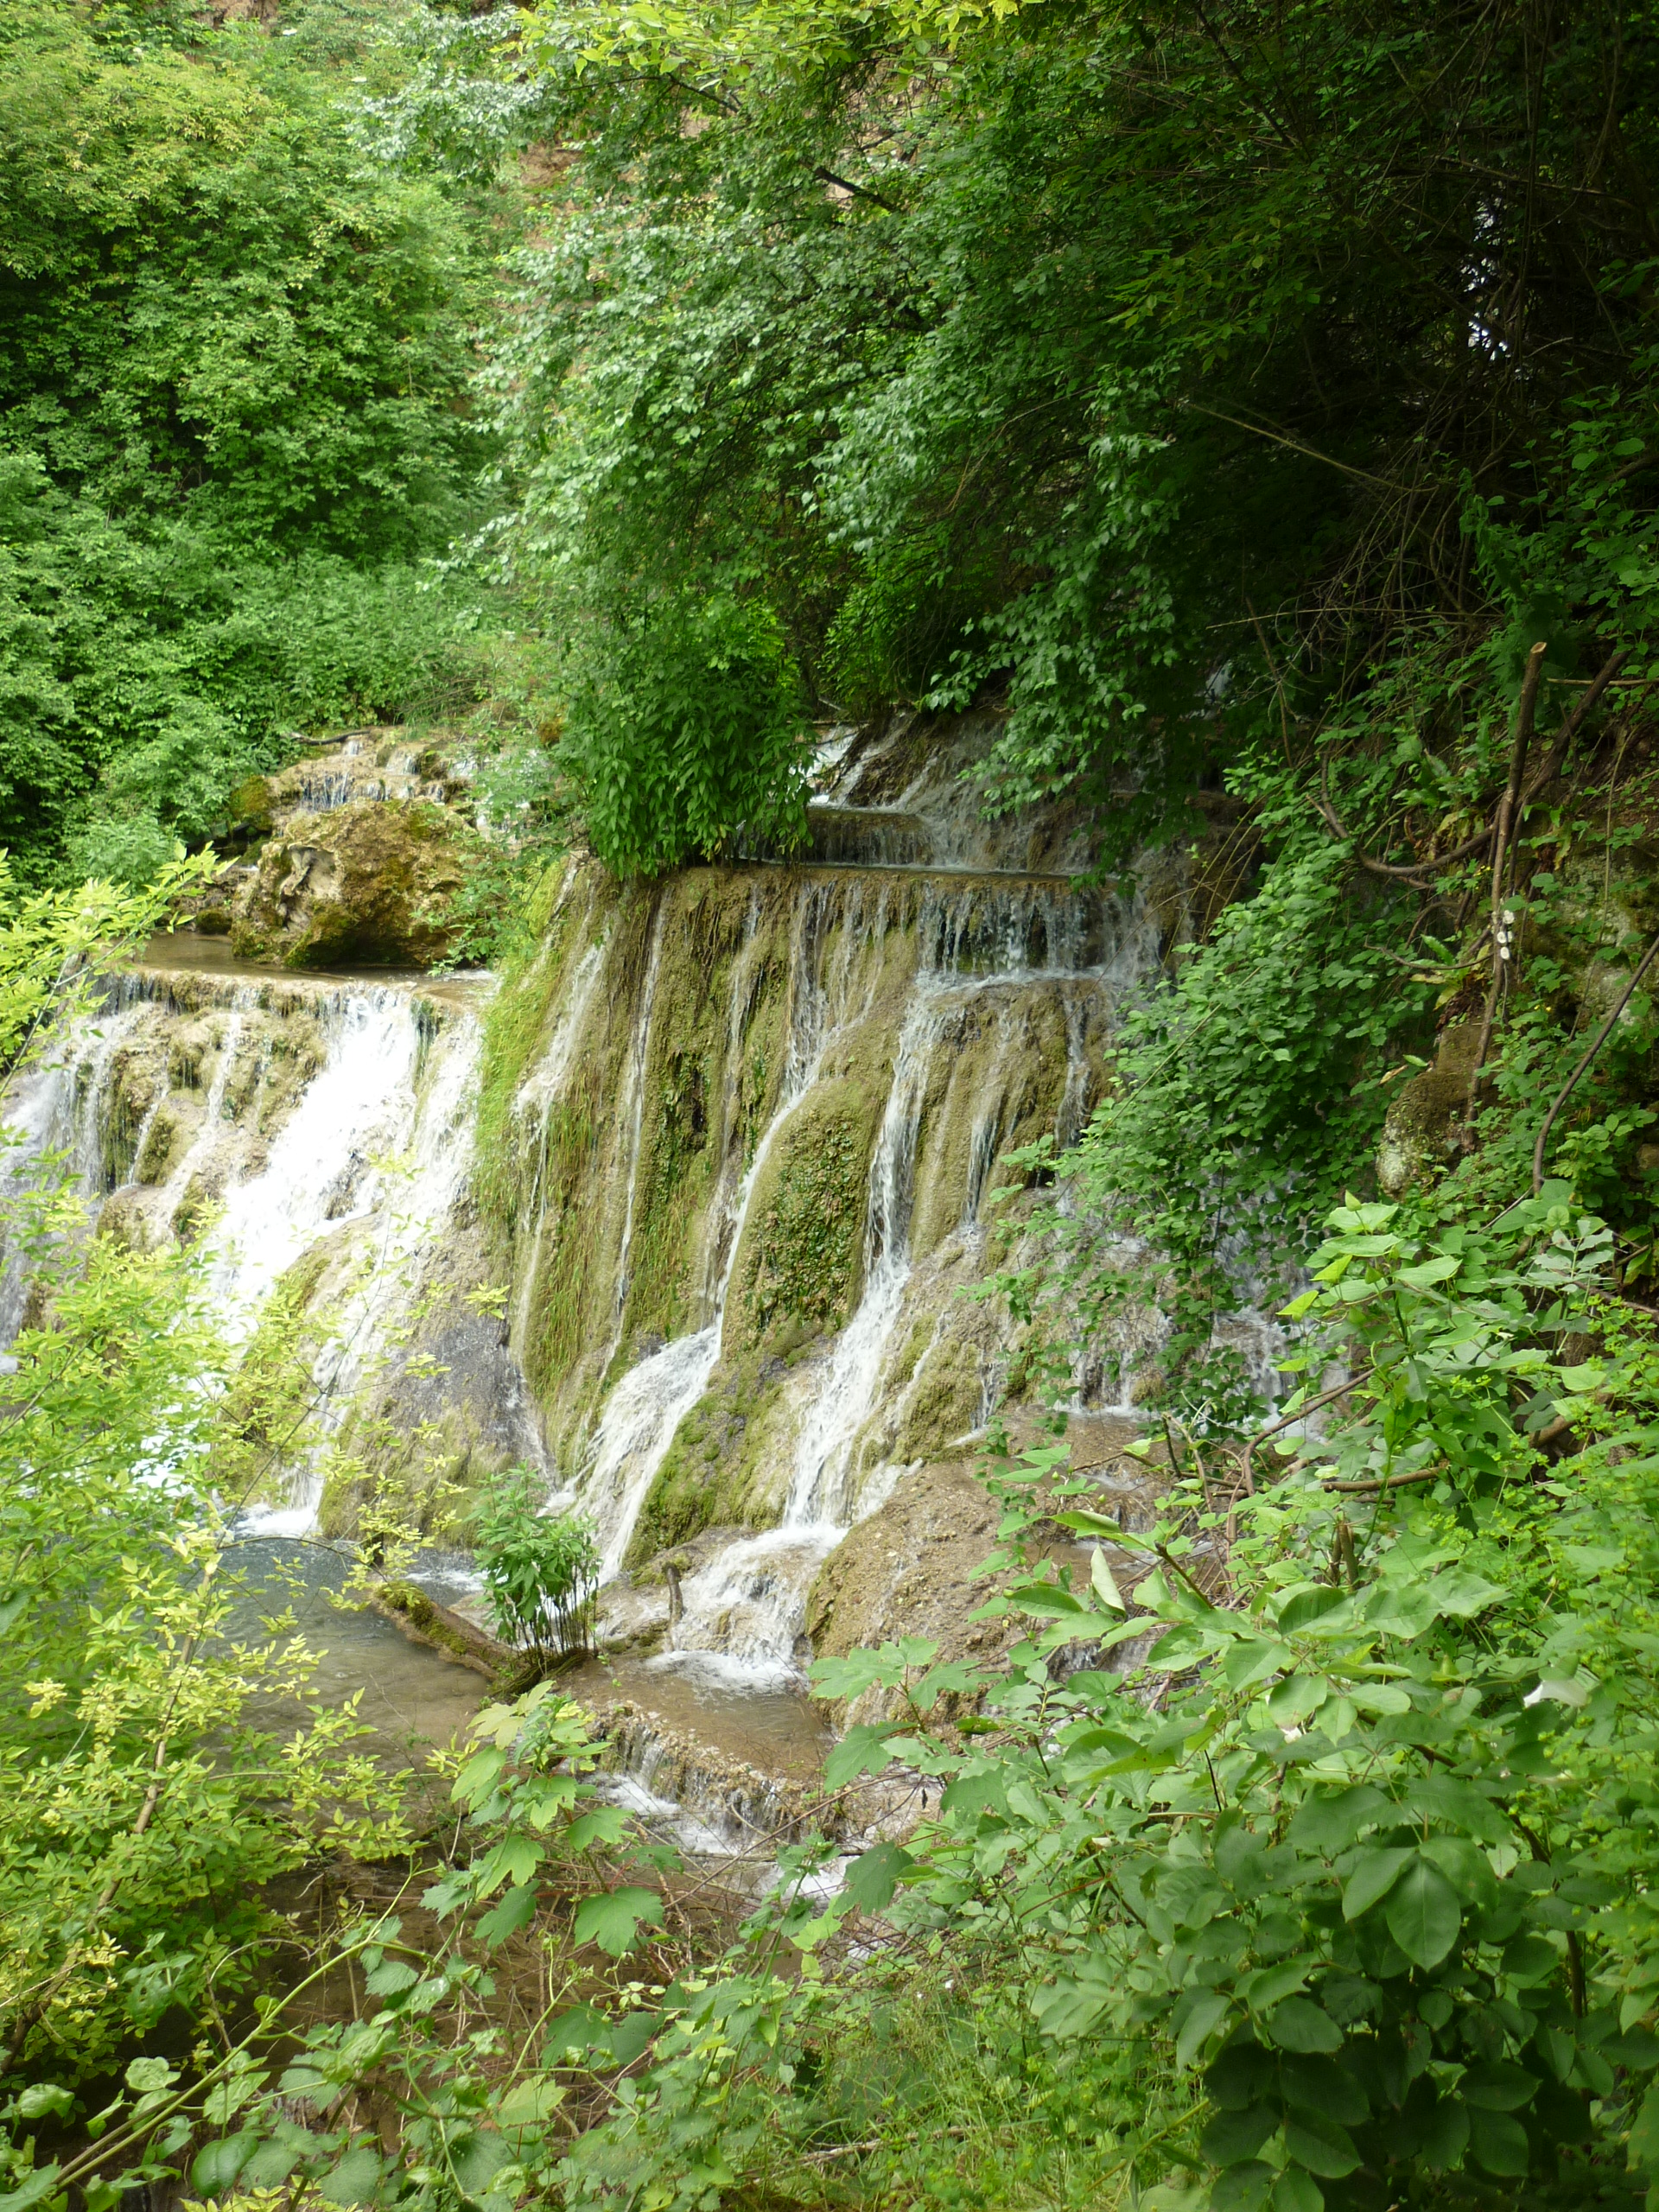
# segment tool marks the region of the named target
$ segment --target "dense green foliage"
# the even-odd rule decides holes
[[[1607,0],[1546,18],[1522,6],[1374,6],[1366,0],[1031,8],[996,22],[928,9],[665,10],[546,2],[524,25],[509,14],[435,43],[397,115],[402,137],[461,165],[505,142],[558,141],[537,243],[518,256],[518,300],[493,345],[501,416],[523,496],[505,545],[580,661],[657,652],[668,686],[683,623],[728,593],[775,625],[822,708],[864,712],[905,695],[962,702],[989,684],[1011,710],[988,780],[999,802],[1062,789],[1106,799],[1117,842],[1182,828],[1181,791],[1281,717],[1340,717],[1390,655],[1462,654],[1495,624],[1522,654],[1541,627],[1564,673],[1594,629],[1608,506],[1651,506],[1651,89],[1645,11]],[[1570,573],[1540,574],[1575,531],[1555,497],[1582,415],[1613,461]],[[642,774],[623,723],[573,758],[594,782]],[[1469,533],[1471,504],[1515,534],[1504,559]],[[664,796],[664,834],[696,845],[705,835]]]
[[[1138,2204],[1149,2212],[1303,2212],[1659,2202],[1659,1922],[1655,1919],[1659,1238],[1656,995],[1633,988],[1652,931],[1659,772],[1644,690],[1659,672],[1651,20],[1642,7],[1321,1],[996,9],[544,5],[424,19],[414,73],[315,9],[279,41],[171,14],[30,3],[0,30],[0,83],[12,108],[1,451],[14,820],[33,870],[70,849],[137,874],[204,830],[282,721],[388,710],[455,665],[454,585],[417,595],[411,563],[468,524],[471,209],[525,149],[539,207],[486,346],[508,524],[479,533],[536,621],[559,711],[492,772],[488,803],[538,851],[571,820],[626,873],[798,831],[808,714],[990,696],[1005,708],[985,796],[1064,795],[1109,810],[1106,849],[1190,833],[1200,783],[1225,905],[1126,1027],[1106,1095],[1074,1154],[1025,1159],[1064,1198],[1002,1288],[1030,1323],[1021,1380],[1070,1384],[1133,1301],[1161,1332],[1147,1402],[1168,1488],[1155,1526],[1133,1529],[1061,1441],[995,1466],[1012,1657],[944,1665],[921,1638],[821,1664],[822,1695],[884,1700],[830,1756],[831,1794],[891,1769],[934,1793],[905,1841],[797,1846],[737,1926],[695,1923],[701,1883],[597,1797],[588,1721],[546,1691],[486,1713],[410,1904],[318,1949],[353,1995],[292,2019],[274,1999],[258,1881],[326,1848],[408,1846],[338,1725],[281,1748],[241,1727],[244,1703],[288,1658],[223,1641],[230,1520],[306,1392],[282,1315],[235,1367],[187,1261],[67,1243],[51,1208],[22,1231],[43,1306],[0,1383],[3,1971],[0,2023],[13,2050],[9,2212],[181,2175],[200,2195],[448,2211],[709,2212],[727,2202]],[[585,1630],[592,1549],[514,1487],[485,1507],[479,1551],[500,1625],[532,1643]],[[11,904],[0,1042],[45,1023],[92,944],[148,914],[98,888]],[[470,890],[476,942],[498,943],[507,846]],[[1402,1151],[1416,1078],[1441,1084],[1419,1153]],[[1089,1578],[1051,1563],[1057,1527],[1093,1547]],[[339,77],[379,73],[347,130]],[[1238,1352],[1247,1302],[1274,1372]]]
[[[541,1514],[542,1486],[522,1468],[499,1480],[479,1503],[474,1516],[474,1555],[483,1580],[486,1601],[498,1637],[525,1648],[538,1663],[587,1652],[591,1644],[600,1562],[590,1525],[577,1516]]]
[[[466,600],[416,567],[468,519],[485,448],[467,402],[469,321],[482,297],[480,245],[459,205],[434,182],[370,163],[348,127],[353,68],[396,80],[396,56],[346,9],[302,9],[276,38],[254,25],[211,29],[188,10],[143,5],[86,11],[62,0],[18,0],[0,22],[0,98],[9,118],[0,184],[0,838],[31,874],[62,866],[143,880],[181,838],[196,842],[223,825],[234,783],[282,758],[284,730],[397,716],[466,682]]]

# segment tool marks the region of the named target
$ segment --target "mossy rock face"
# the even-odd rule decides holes
[[[786,1334],[766,1351],[753,1346],[718,1370],[702,1399],[683,1417],[639,1514],[626,1564],[633,1571],[717,1526],[753,1531],[778,1525],[782,1516],[795,1440],[795,1413],[788,1384],[800,1349]]]
[[[861,1291],[870,1160],[880,1109],[868,1090],[854,1080],[821,1084],[778,1132],[752,1194],[745,1245],[735,1271],[736,1310],[728,1321],[739,1343],[766,1344],[785,1331],[832,1334],[849,1320]]]
[[[327,814],[304,817],[301,836],[273,837],[238,897],[230,938],[238,957],[270,960],[300,969],[353,964],[427,967],[443,958],[457,938],[448,906],[462,880],[462,853],[475,834],[449,808],[429,802],[402,804],[357,801]]]

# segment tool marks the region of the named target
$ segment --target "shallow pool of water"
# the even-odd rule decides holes
[[[250,1638],[257,1634],[259,1618],[292,1610],[296,1628],[319,1661],[312,1682],[313,1700],[329,1709],[341,1708],[360,1690],[359,1715],[375,1732],[377,1751],[407,1757],[466,1733],[474,1715],[493,1695],[486,1677],[435,1650],[416,1644],[373,1610],[331,1602],[346,1585],[346,1564],[327,1546],[256,1536],[237,1541],[230,1561],[247,1577],[248,1589],[232,1628],[236,1637]],[[297,1704],[262,1700],[258,1717],[266,1726],[296,1722],[302,1716]]]

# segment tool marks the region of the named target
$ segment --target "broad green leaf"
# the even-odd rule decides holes
[[[1498,2177],[1516,2178],[1526,2176],[1530,2164],[1529,2146],[1523,2126],[1509,2114],[1471,2105],[1469,2108],[1470,2150],[1478,2164],[1487,2172]]]
[[[1281,2173],[1274,2184],[1271,2200],[1272,2212],[1323,2212],[1325,2196],[1312,2175],[1300,2168],[1288,2167]]]
[[[1279,2126],[1279,2113],[1265,2102],[1236,2111],[1224,2109],[1214,2113],[1202,2133],[1199,2147],[1205,2159],[1221,2168],[1252,2159]]]
[[[596,1845],[612,1848],[621,1843],[627,1831],[629,1817],[624,1808],[615,1806],[598,1806],[583,1815],[571,1824],[563,1839],[564,1845],[571,1851],[585,1851]]]
[[[1491,2111],[1510,2112],[1522,2108],[1534,2096],[1538,2086],[1537,2078],[1522,2067],[1503,2061],[1472,2065],[1458,2083],[1458,2093],[1469,2106]]]
[[[550,2117],[567,2094],[564,2087],[547,2075],[538,2075],[518,2082],[492,2107],[497,2121],[503,2128],[517,2130],[539,2126]]]
[[[1419,1855],[1401,1875],[1387,1901],[1383,1914],[1390,1934],[1408,1959],[1426,1970],[1438,1964],[1452,1948],[1459,1933],[1462,1917],[1457,1897],[1443,1873]]]
[[[1209,2212],[1259,2212],[1266,2203],[1274,2179],[1274,2168],[1258,2159],[1227,2167],[1211,2186],[1208,2199]]]
[[[315,2184],[319,2194],[328,2203],[348,2207],[372,2203],[378,2195],[385,2171],[384,2161],[378,2151],[365,2143],[353,2148]]]
[[[480,1898],[486,1897],[509,1880],[517,1887],[531,1881],[545,1858],[545,1847],[528,1835],[509,1834],[488,1853],[479,1873],[476,1893]]]
[[[1304,1987],[1316,1961],[1304,1956],[1284,1961],[1255,1971],[1238,1984],[1241,1999],[1257,2012],[1264,2012]]]
[[[880,1841],[864,1853],[848,1867],[842,1893],[849,1903],[865,1912],[880,1913],[888,1904],[903,1874],[917,1863],[911,1854],[893,1841]]]
[[[1343,1912],[1345,1921],[1357,1920],[1387,1894],[1414,1853],[1412,1848],[1370,1848],[1360,1854],[1343,1891]]]
[[[73,2111],[76,2101],[73,2091],[58,2084],[42,2082],[28,2084],[16,2098],[16,2111],[19,2117],[26,2120],[64,2116]]]
[[[1468,2108],[1454,2097],[1441,2097],[1423,2122],[1420,2158],[1432,2171],[1445,2171],[1453,2167],[1463,2155],[1469,2141],[1470,2123]]]
[[[207,2144],[196,2156],[190,2167],[191,2183],[205,2197],[228,2197],[234,2193],[235,2184],[260,2140],[251,2131],[247,2131]]]
[[[476,1923],[476,1934],[491,1948],[529,1925],[535,1916],[539,1896],[533,1885],[515,1885],[505,1891],[497,1904]]]
[[[1421,1847],[1423,1854],[1446,1875],[1463,1904],[1487,1910],[1497,1903],[1498,1885],[1485,1853],[1465,1836],[1433,1836]]]
[[[1037,1990],[1031,1999],[1032,2009],[1044,2034],[1058,2040],[1072,2040],[1088,2032],[1122,1992],[1121,1979],[1115,1968],[1105,1960],[1085,1958],[1081,1961],[1077,1974]]]
[[[1101,1601],[1113,1611],[1123,1614],[1127,1609],[1103,1550],[1097,1546],[1092,1554],[1090,1574],[1091,1585]]]
[[[369,1993],[374,1995],[392,1995],[412,1986],[420,1978],[418,1969],[404,1961],[397,1960],[384,1960],[365,1978],[365,1986]]]
[[[1346,1592],[1328,1585],[1308,1585],[1294,1591],[1280,1607],[1275,1624],[1281,1636],[1306,1629],[1346,1602]]]
[[[1350,2126],[1362,2125],[1369,2115],[1369,2101],[1355,2075],[1326,2055],[1287,2055],[1281,2060],[1280,2078],[1283,2093],[1291,2104]]]
[[[1322,1790],[1305,1802],[1295,1815],[1288,1829],[1288,1840],[1299,1849],[1334,1858],[1351,1847],[1366,1827],[1400,1825],[1399,1808],[1379,1790],[1369,1784],[1359,1784],[1334,1793]]]
[[[490,2128],[478,2130],[465,2145],[452,2155],[455,2177],[466,2196],[480,2199],[486,2195],[496,2175],[514,2161],[515,2154],[500,2133]]]
[[[941,1812],[968,1818],[987,1809],[1006,1815],[1007,1808],[1004,1778],[1000,1770],[992,1769],[963,1773],[947,1785],[941,1800]],[[1128,1741],[1113,1732],[1098,1732],[1110,1737],[1111,1747],[1122,1746]],[[1094,1748],[1087,1743],[1084,1748]]]
[[[830,1752],[824,1763],[823,1780],[826,1789],[837,1789],[867,1772],[880,1773],[890,1764],[892,1755],[885,1749],[891,1739],[903,1732],[903,1723],[885,1722],[861,1724],[850,1728]]]
[[[660,1926],[664,1918],[664,1903],[658,1894],[638,1886],[623,1886],[613,1891],[586,1898],[577,1910],[574,1927],[575,1940],[579,1945],[592,1942],[614,1957],[622,1955],[632,1947],[642,1925]]]
[[[60,2167],[57,2163],[52,2163],[35,2170],[15,2190],[0,2196],[0,2212],[25,2212],[56,2192]]]
[[[1234,1644],[1223,1659],[1222,1674],[1230,1687],[1238,1690],[1245,1689],[1294,1665],[1294,1656],[1287,1647],[1275,1642],[1243,1638]]]
[[[1440,1615],[1466,1619],[1507,1600],[1507,1592],[1499,1586],[1468,1570],[1456,1569],[1433,1576],[1427,1588]]]
[[[1284,2134],[1286,2151],[1290,2159],[1321,2178],[1338,2179],[1356,2171],[1360,2164],[1359,2156],[1346,2129],[1338,2122],[1300,2112],[1292,2114],[1286,2121]]]
[[[1193,2066],[1205,2044],[1230,2015],[1231,2006],[1228,1997],[1217,1991],[1207,1991],[1199,1995],[1182,2021],[1177,2036],[1176,2054],[1178,2064],[1185,2069]]]
[[[1266,2020],[1267,2031],[1275,2043],[1287,2050],[1297,2053],[1331,2053],[1341,2048],[1344,2038],[1340,2029],[1322,2007],[1307,1997],[1292,1997],[1281,2003]]]
[[[1645,2092],[1629,2134],[1628,2155],[1630,2164],[1643,2171],[1659,2182],[1659,2082],[1655,2082]]]

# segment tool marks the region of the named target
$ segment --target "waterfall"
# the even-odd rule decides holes
[[[121,1207],[124,1231],[148,1243],[195,1231],[184,1222],[199,1178],[209,1189],[200,1214],[202,1251],[222,1324],[233,1341],[246,1338],[276,1282],[302,1257],[350,1231],[359,1239],[355,1272],[315,1366],[324,1434],[345,1415],[357,1386],[386,1351],[418,1256],[458,1201],[471,1163],[470,1122],[480,1033],[463,987],[446,986],[447,1002],[410,985],[218,973],[192,948],[182,962],[164,945],[152,964],[113,978],[96,1014],[62,1039],[54,1058],[14,1085],[4,1108],[12,1150],[0,1160],[9,1196],[29,1187],[55,1158],[73,1175],[94,1217]],[[302,1535],[315,1523],[321,1478],[310,1463],[298,1469],[288,1503],[249,1516],[267,1534]],[[21,1322],[27,1281],[19,1255],[8,1254],[0,1280],[0,1326],[8,1342]],[[285,1042],[300,1075],[290,1105],[273,1091],[273,1052]],[[194,1117],[194,1128],[175,1137],[163,1173],[147,1163],[152,1136]],[[205,1085],[175,1084],[173,1061],[191,1039]],[[295,1048],[315,1034],[315,1064]],[[133,1089],[145,1102],[133,1123]]]
[[[776,1137],[816,1077],[826,1044],[845,1011],[850,966],[842,961],[826,979],[821,973],[822,912],[809,900],[795,920],[787,1050],[781,1100],[733,1193],[722,1189],[715,1206],[709,1255],[718,1267],[710,1319],[701,1330],[670,1343],[636,1363],[613,1389],[595,1432],[584,1471],[574,1488],[556,1493],[551,1504],[582,1510],[593,1520],[602,1557],[601,1579],[612,1580],[620,1573],[641,1510],[683,1417],[703,1395],[720,1355],[727,1299],[751,1198]],[[630,1214],[623,1247],[624,1266],[630,1249],[632,1186],[638,1173],[646,1041],[656,985],[655,965],[649,973],[628,1081],[634,1103],[630,1140]],[[728,1044],[740,1038],[742,1014],[752,979],[747,955],[755,940],[759,916],[752,903],[747,918],[744,944],[734,963],[727,1014]],[[620,1330],[626,1289],[620,1280],[617,1307]],[[660,957],[660,912],[652,942],[654,961]]]

